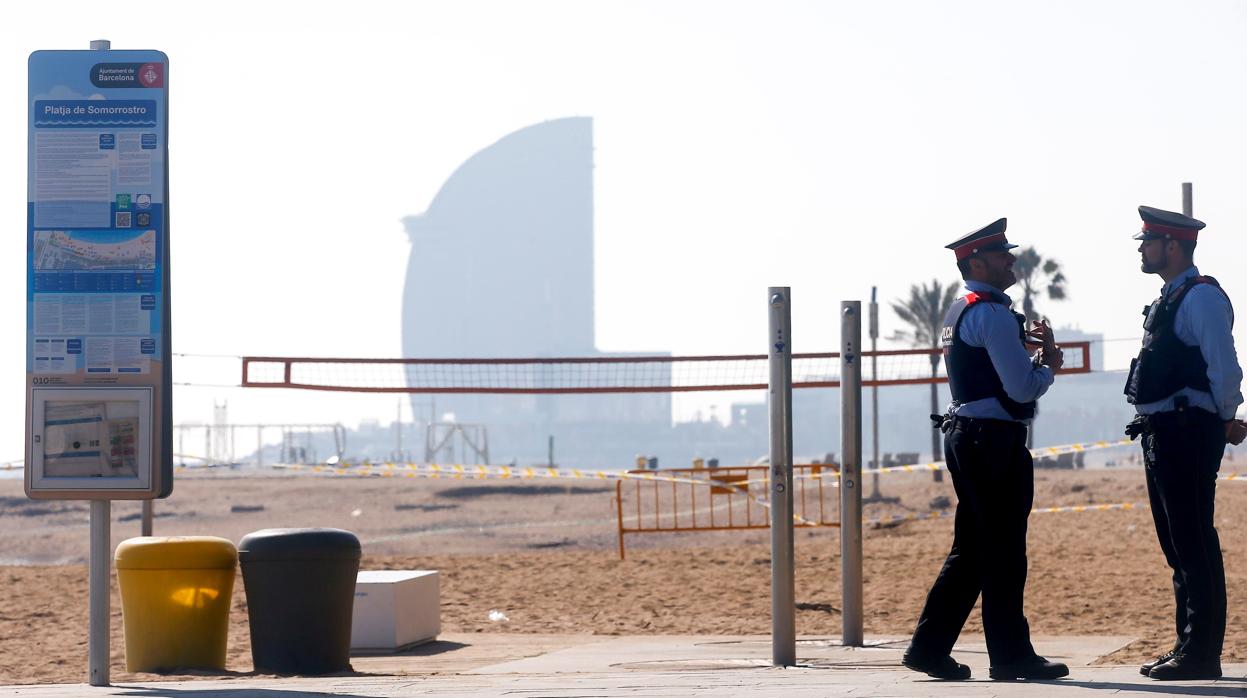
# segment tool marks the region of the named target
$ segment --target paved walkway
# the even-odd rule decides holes
[[[477,634],[441,636],[440,640],[399,655],[352,658],[354,672],[343,676],[281,678],[240,674],[159,681],[144,673],[139,681],[115,680],[113,686],[60,685],[0,686],[0,695],[57,698],[72,696],[145,696],[155,698],[290,698],[330,694],[374,698],[433,695],[588,696],[697,696],[701,695],[800,696],[1070,696],[1247,696],[1247,664],[1226,665],[1223,680],[1161,683],[1142,677],[1135,666],[1087,666],[1090,662],[1130,642],[1128,637],[1033,638],[1038,652],[1071,665],[1071,677],[1054,682],[995,682],[986,679],[987,661],[981,636],[964,637],[954,656],[973,667],[974,678],[966,682],[939,682],[900,667],[899,658],[906,642],[896,638],[869,638],[864,648],[845,648],[833,638],[802,638],[798,643],[799,666],[784,669],[770,666],[770,643],[767,637],[626,637]]]

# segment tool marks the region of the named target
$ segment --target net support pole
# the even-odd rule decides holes
[[[111,553],[110,546],[111,502],[107,500],[91,500],[90,505],[89,597],[88,642],[88,683],[93,686],[108,686],[110,679],[110,587]]]
[[[793,500],[792,423],[791,309],[789,287],[770,287],[768,291],[769,309],[768,353],[769,359],[769,390],[770,494],[772,613],[772,654],[774,666],[794,666],[796,661]]]
[[[878,417],[878,385],[871,385],[872,419],[872,488],[870,499],[875,500],[880,499],[879,488],[879,476],[878,469],[882,467],[879,450]],[[876,301],[877,287],[872,286],[869,310],[869,330],[871,358],[871,377],[873,382],[878,380],[876,345],[878,334],[878,305]]]
[[[841,445],[843,453],[840,475],[840,493],[843,644],[847,646],[863,646],[862,507],[861,478],[862,429],[861,424],[861,301],[841,301],[841,349],[840,368],[841,390]]]

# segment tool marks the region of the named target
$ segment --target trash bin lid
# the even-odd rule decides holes
[[[232,569],[237,563],[237,554],[234,544],[227,539],[209,536],[149,537],[129,538],[119,544],[114,554],[115,564],[118,569]]]
[[[239,561],[310,560],[360,560],[361,548],[358,538],[348,531],[332,528],[275,528],[256,531],[243,537],[238,546]]]

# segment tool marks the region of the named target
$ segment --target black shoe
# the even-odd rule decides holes
[[[1177,654],[1177,650],[1173,649],[1163,654],[1153,661],[1145,663],[1140,666],[1140,673],[1144,676],[1148,676],[1151,669],[1170,660]]]
[[[912,670],[926,674],[934,678],[944,680],[968,680],[971,676],[971,671],[968,666],[957,662],[949,655],[933,659],[928,659],[907,651],[902,658],[902,665]]]
[[[1057,679],[1068,675],[1069,671],[1067,665],[1056,662],[1051,662],[1037,655],[1029,659],[1013,663],[990,666],[989,675],[992,680],[1014,680],[1018,679],[1039,680],[1048,680]]]
[[[1173,680],[1211,680],[1220,678],[1222,674],[1219,658],[1202,658],[1182,653],[1176,653],[1171,659],[1152,668],[1148,675],[1152,679],[1164,681]]]

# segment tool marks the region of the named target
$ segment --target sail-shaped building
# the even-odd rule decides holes
[[[598,356],[594,336],[594,242],[593,125],[590,117],[574,117],[548,121],[513,132],[467,159],[447,180],[424,213],[403,219],[412,244],[403,303],[403,353],[410,358],[462,358]],[[670,394],[608,395],[467,395],[435,396],[437,413],[453,413],[457,421],[486,425],[495,459],[544,463],[549,435],[558,439],[556,460],[575,465],[628,465],[636,452],[644,452],[648,443],[667,438],[672,423]],[[413,397],[413,414],[428,414],[428,396]]]

